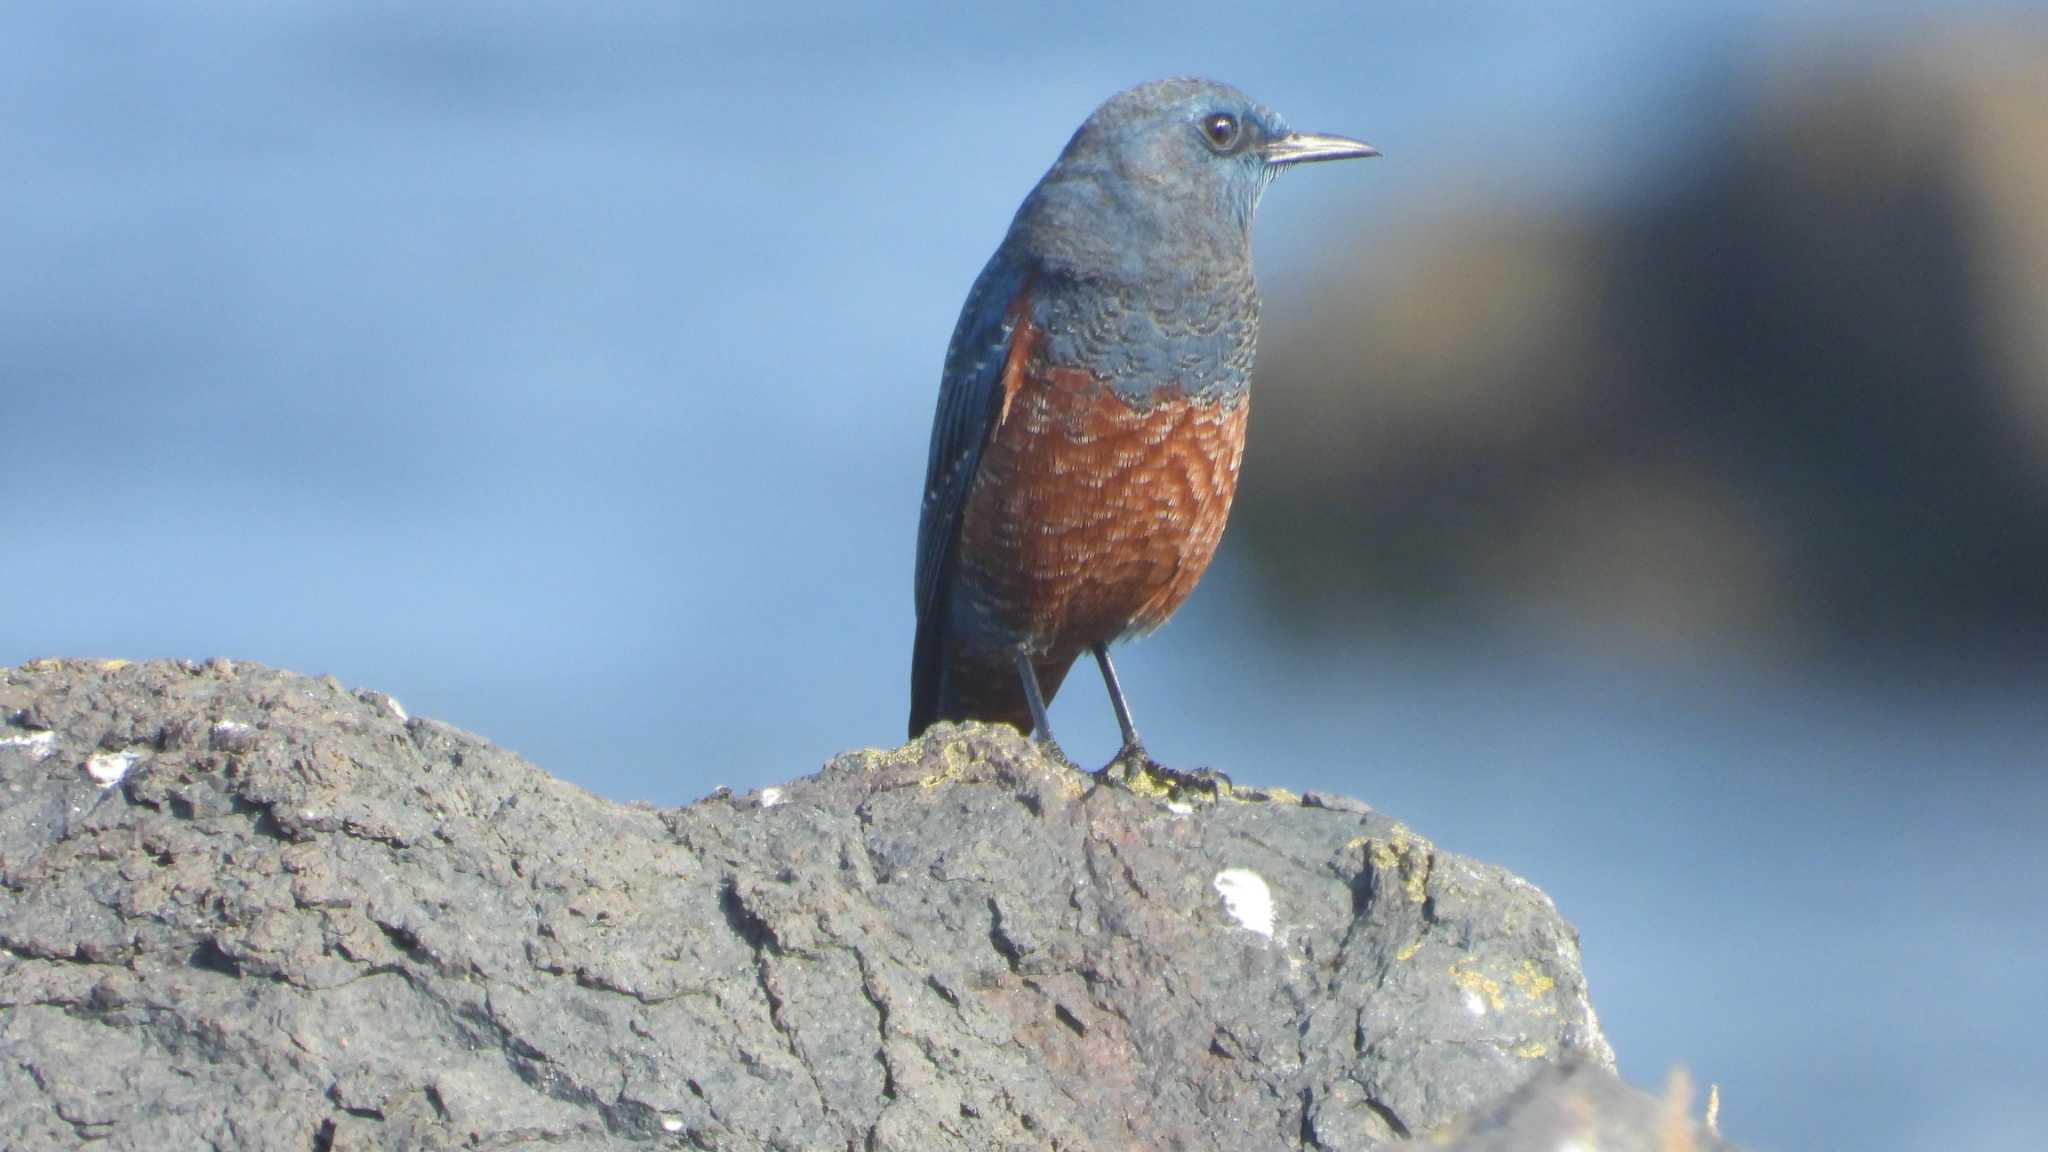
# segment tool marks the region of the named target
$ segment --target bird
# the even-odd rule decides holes
[[[1291,131],[1278,114],[1227,84],[1195,77],[1143,83],[1110,97],[1088,116],[1025,200],[965,299],[945,356],[931,436],[918,532],[909,732],[913,739],[941,719],[1009,723],[1064,760],[1045,711],[1078,657],[1093,653],[1123,737],[1117,762],[1151,765],[1107,649],[1158,628],[1187,599],[1218,547],[1239,477],[1260,308],[1252,267],[1251,232],[1259,197],[1279,172],[1298,164],[1380,155],[1372,146],[1347,137]]]

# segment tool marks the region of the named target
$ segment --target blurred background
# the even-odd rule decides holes
[[[1234,81],[1303,127],[1370,139],[1387,158],[1290,174],[1268,193],[1257,237],[1267,318],[1241,500],[1215,569],[1176,621],[1120,659],[1141,726],[1168,763],[1361,796],[1452,849],[1509,865],[1545,887],[1583,932],[1587,972],[1625,1073],[1654,1089],[1674,1063],[1722,1087],[1724,1132],[1755,1149],[2039,1149],[2048,1123],[2038,1036],[2048,1004],[2048,11],[1924,2],[1296,5],[1284,15],[1183,0],[1122,5],[803,7],[341,4],[7,6],[0,24],[0,665],[47,655],[247,659],[340,678],[497,740],[603,795],[671,804],[805,774],[840,749],[900,743],[906,708],[913,541],[938,365],[961,299],[1024,194],[1096,101],[1148,77],[1192,72]],[[1054,711],[1068,749],[1092,765],[1115,749],[1114,721],[1091,677],[1078,674]]]

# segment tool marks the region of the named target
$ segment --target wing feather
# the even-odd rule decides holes
[[[915,587],[918,627],[913,659],[910,733],[913,738],[937,718],[944,651],[944,600],[950,581],[965,508],[986,444],[1007,408],[1006,384],[1017,326],[1028,310],[1032,268],[1000,249],[980,274],[964,305],[947,352],[934,420],[919,527]]]

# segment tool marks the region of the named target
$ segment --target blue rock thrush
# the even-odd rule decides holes
[[[1283,167],[1302,162],[1374,156],[1377,150],[1354,139],[1290,132],[1278,115],[1226,84],[1173,78],[1122,91],[1092,113],[1028,197],[964,303],[946,358],[932,436],[918,541],[910,735],[941,719],[1004,721],[1054,747],[1045,707],[1083,650],[1097,659],[1122,731],[1120,759],[1149,764],[1108,654],[1108,643],[1158,628],[1190,594],[1219,543],[1237,481],[1249,405],[1248,386],[1260,316],[1249,243],[1255,208],[1263,189]]]

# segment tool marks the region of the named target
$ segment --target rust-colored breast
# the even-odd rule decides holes
[[[1039,333],[1026,323],[1015,336],[999,421],[988,443],[964,515],[959,557],[961,570],[1004,622],[1039,651],[1069,656],[1091,644],[1159,626],[1189,596],[1214,553],[1223,532],[1238,477],[1249,407],[1247,394],[1207,401],[1164,392],[1140,411],[1085,371],[1046,367],[1036,355]]]

